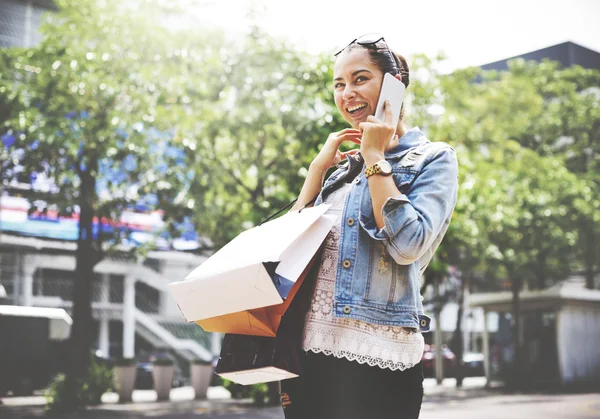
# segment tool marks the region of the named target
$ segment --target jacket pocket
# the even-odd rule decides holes
[[[384,242],[373,242],[370,247],[369,268],[364,298],[366,302],[373,303],[379,306],[410,307],[414,307],[414,303],[409,283],[408,266],[398,265],[391,257],[385,248]]]

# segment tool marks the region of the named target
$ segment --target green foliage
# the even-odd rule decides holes
[[[251,386],[251,396],[255,404],[261,406],[266,403],[268,397],[268,393],[269,389],[267,383],[261,383],[259,384],[255,384]]]
[[[252,398],[255,404],[261,406],[266,404],[273,405],[280,403],[278,397],[274,401],[275,395],[269,391],[269,384],[265,383],[261,383],[252,385],[241,385],[226,379],[223,379],[223,385],[231,394],[233,399]]]
[[[173,138],[172,126],[158,119],[159,108],[173,100],[174,93],[161,84],[161,77],[174,72],[172,57],[177,52],[171,49],[174,41],[165,29],[144,17],[159,12],[147,2],[140,2],[147,6],[145,15],[133,17],[122,2],[113,1],[103,2],[62,0],[57,2],[58,12],[50,15],[40,30],[44,37],[37,47],[26,50],[3,50],[0,88],[12,108],[12,117],[3,122],[8,133],[16,136],[18,141],[11,149],[13,167],[24,166],[24,173],[36,172],[54,180],[60,190],[59,194],[46,194],[43,198],[51,205],[55,205],[61,214],[70,214],[82,193],[82,174],[87,171],[96,179],[100,173],[106,178],[106,193],[93,199],[94,215],[113,219],[147,193],[156,193],[161,209],[173,208],[185,174],[177,170],[176,158],[163,151]],[[167,217],[181,215],[179,210],[166,211]],[[116,245],[122,237],[106,237]],[[171,167],[158,175],[157,167]],[[153,130],[156,126],[164,130],[160,135]]]
[[[237,399],[246,398],[251,397],[251,386],[246,386],[238,384],[230,380],[226,379],[222,379],[222,384],[231,394],[232,398]]]
[[[265,217],[296,197],[299,192],[309,165],[330,132],[344,127],[332,106],[330,60],[291,50],[286,42],[274,38],[255,28],[241,43],[221,46],[219,68],[210,71],[220,75],[211,85],[218,84],[220,91],[208,104],[199,100],[192,103],[195,110],[193,118],[180,116],[178,120],[178,135],[194,147],[187,149],[187,166],[195,170],[189,192],[194,199],[195,220],[198,230],[209,236],[218,248],[245,229],[257,224]],[[206,74],[208,70],[200,68],[194,70]],[[200,122],[197,117],[197,113],[203,115]]]
[[[42,37],[40,44],[30,49],[0,51],[0,106],[10,108],[6,118],[2,116],[3,131],[17,139],[8,150],[2,143],[2,179],[29,181],[28,176],[33,173],[51,180],[56,190],[49,193],[38,192],[29,199],[46,201],[46,209],[55,209],[61,217],[79,211],[79,232],[73,302],[73,361],[69,367],[66,387],[74,404],[78,403],[73,384],[87,367],[86,352],[91,341],[91,281],[94,266],[126,239],[130,234],[117,229],[105,236],[101,234],[93,241],[93,218],[119,220],[123,211],[131,208],[142,198],[151,193],[156,197],[155,207],[163,210],[167,228],[173,231],[172,222],[189,213],[185,186],[190,174],[176,149],[174,126],[164,115],[164,109],[177,105],[182,98],[179,80],[174,76],[179,70],[177,39],[160,22],[163,18],[161,4],[142,0],[137,2],[56,0],[58,11],[48,15],[40,30]]]
[[[519,332],[519,292],[524,288],[545,288],[577,271],[585,271],[588,287],[592,287],[600,258],[599,197],[592,192],[599,187],[600,101],[600,71],[583,69],[579,67],[559,68],[556,63],[513,61],[506,72],[484,72],[474,67],[443,75],[436,71],[440,64],[423,57],[416,62],[427,77],[417,77],[412,87],[415,120],[426,128],[432,141],[448,141],[457,151],[460,175],[458,200],[448,232],[429,270],[444,271],[446,265],[458,266],[463,283],[446,296],[461,301],[465,288],[477,292],[511,288],[513,295],[515,358],[515,383],[523,381],[525,366],[520,363]],[[462,337],[457,333],[455,342]]]
[[[111,368],[93,359],[92,360],[87,375],[78,379],[77,384],[77,404],[76,408],[81,409],[87,406],[100,404],[102,395],[112,389],[113,383],[113,373]],[[58,374],[52,381],[46,394],[47,404],[47,409],[56,412],[71,411],[73,407],[71,402],[66,399],[65,374]]]
[[[519,287],[526,281],[531,288],[545,287],[583,266],[581,236],[586,232],[581,228],[583,220],[596,220],[600,202],[592,193],[598,169],[588,158],[588,167],[574,162],[597,154],[594,148],[600,141],[590,139],[597,134],[599,99],[592,86],[600,85],[600,72],[578,68],[559,69],[554,63],[537,63],[513,62],[507,72],[485,72],[472,68],[461,70],[443,76],[436,72],[437,63],[421,58],[427,78],[422,81],[416,78],[413,94],[426,96],[414,99],[418,117],[428,131],[430,139],[449,142],[457,151],[460,168],[460,190],[453,219],[442,247],[436,257],[460,268],[462,272],[486,280],[478,282],[478,288],[493,289],[501,285],[493,281],[519,278]],[[430,113],[432,104],[440,107],[438,114]],[[568,121],[578,118],[576,123]]]

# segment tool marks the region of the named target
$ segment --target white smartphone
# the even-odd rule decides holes
[[[389,73],[385,73],[375,113],[376,118],[382,121],[384,120],[384,104],[386,100],[390,100],[395,126],[399,119],[404,96],[405,92],[405,88],[404,84]]]

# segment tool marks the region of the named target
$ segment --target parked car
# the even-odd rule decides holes
[[[423,372],[425,377],[428,378],[435,377],[435,358],[436,354],[434,345],[430,345],[426,344],[422,358]],[[456,363],[456,355],[449,349],[447,345],[442,345],[441,349],[443,361],[444,377],[453,377],[455,373]]]
[[[0,305],[0,397],[10,391],[13,395],[26,396],[33,394],[33,391],[47,386],[54,375],[60,372],[64,372],[68,361],[66,347],[72,323],[72,319],[64,309],[5,305]]]
[[[463,356],[463,376],[467,377],[476,376],[485,376],[484,361],[484,354],[476,352],[466,352]]]
[[[148,355],[139,358],[136,364],[136,377],[135,388],[140,389],[153,389],[153,378],[152,374],[153,366],[153,362],[158,359],[165,358],[172,358],[171,356],[165,353],[158,353],[154,354]],[[185,384],[186,380],[176,362],[175,363],[175,372],[172,387],[180,387]]]

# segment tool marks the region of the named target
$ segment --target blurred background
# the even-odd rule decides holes
[[[135,358],[140,376],[152,369],[153,361],[168,358],[177,367],[173,386],[190,384],[192,363],[215,362],[222,338],[185,321],[165,285],[181,279],[227,242],[297,196],[310,163],[329,133],[347,127],[332,104],[332,53],[363,33],[382,32],[392,49],[408,58],[412,78],[405,103],[407,125],[420,127],[432,141],[446,141],[456,149],[460,166],[460,195],[448,234],[421,283],[427,313],[435,318],[423,358],[425,374],[441,383],[450,376],[460,386],[464,377],[480,376],[482,385],[526,389],[596,388],[600,380],[600,196],[600,47],[599,4],[593,1],[557,2],[435,2],[369,7],[358,1],[339,3],[307,1],[292,5],[277,1],[0,0],[0,394],[28,394],[48,386],[59,372],[68,378],[90,381],[89,364],[111,366],[119,360]]]

